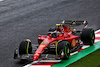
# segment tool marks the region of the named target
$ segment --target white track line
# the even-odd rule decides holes
[[[100,37],[100,34],[95,34],[95,37]]]
[[[86,45],[82,46],[82,50],[83,49],[90,47],[90,45]]]
[[[34,65],[30,64],[32,65],[28,64],[22,67],[51,67],[51,65]]]
[[[100,28],[99,30],[95,31],[95,34],[99,32],[100,32]]]
[[[75,52],[74,52],[70,54],[71,56],[79,52],[77,51]]]
[[[39,62],[60,62],[62,60],[42,60]]]
[[[99,42],[100,40],[95,40],[95,42]]]
[[[100,37],[100,34],[96,34],[96,33],[100,32],[100,29],[96,31],[95,32],[95,37]],[[100,41],[100,39],[95,39],[95,43],[96,42]]]
[[[51,67],[51,65],[31,65],[35,63],[39,61],[37,61],[35,62],[35,61],[31,63],[24,66],[22,67]],[[42,60],[40,61],[38,62],[60,62],[62,60]]]
[[[26,66],[23,67],[51,67],[51,65],[33,65],[35,66],[31,65],[31,66],[26,65]]]

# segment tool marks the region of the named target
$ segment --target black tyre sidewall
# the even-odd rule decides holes
[[[19,50],[19,54],[22,55],[23,54],[27,54],[26,49],[27,51],[27,46],[28,42],[27,41],[23,41],[20,43]],[[31,42],[29,42],[29,46],[28,51],[29,54],[32,53],[32,49]]]
[[[58,43],[57,50],[59,56],[60,55],[61,50],[63,50],[65,54],[65,47],[66,47],[66,52],[67,52],[67,50],[69,48],[69,44],[66,45],[66,43],[68,43],[68,41],[62,41]],[[69,53],[67,53],[67,57],[66,56],[62,57],[61,59],[65,60],[69,58],[70,55],[70,51],[69,51]],[[69,49],[69,50],[71,50]]]
[[[96,39],[92,39],[91,35],[93,36],[94,34],[94,38],[96,37],[95,36],[94,31],[91,27],[91,29],[84,29],[82,30],[81,39],[83,41],[84,45],[91,45],[89,46],[93,45],[94,41]],[[92,44],[91,40],[93,41],[93,42]]]

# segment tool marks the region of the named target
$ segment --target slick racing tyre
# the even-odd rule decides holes
[[[84,45],[90,45],[90,46],[94,44],[95,36],[94,29],[83,29],[82,32],[81,36],[81,40],[82,40]]]
[[[70,46],[69,42],[65,41],[62,41],[58,43],[57,48],[57,52],[60,58],[61,59],[65,60],[69,58],[70,54],[70,51],[69,44]]]
[[[31,42],[30,40],[25,40],[27,41],[22,41],[20,44],[19,49],[19,53],[20,55],[25,54],[31,54],[32,53],[32,49]]]

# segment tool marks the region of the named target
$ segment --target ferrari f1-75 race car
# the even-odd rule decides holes
[[[90,28],[87,28],[88,24],[87,21],[75,21],[66,20],[62,21],[60,24],[56,24],[56,26],[49,29],[47,35],[38,35],[38,43],[39,43],[38,45],[32,44],[31,45],[31,40],[27,39],[26,40],[21,42],[18,49],[15,49],[14,54],[14,59],[28,59],[28,60],[32,59],[34,61],[41,59],[61,59],[65,60],[69,58],[70,54],[71,53],[80,49],[82,49],[80,48],[84,45],[88,45],[92,46],[94,43],[95,38],[94,29]],[[79,31],[74,28],[81,25],[83,25],[82,31]]]

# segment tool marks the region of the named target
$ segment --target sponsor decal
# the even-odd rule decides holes
[[[40,45],[40,47],[45,47],[45,45]]]
[[[74,46],[75,48],[76,42],[76,41],[77,40],[73,39],[71,44],[73,48]]]

